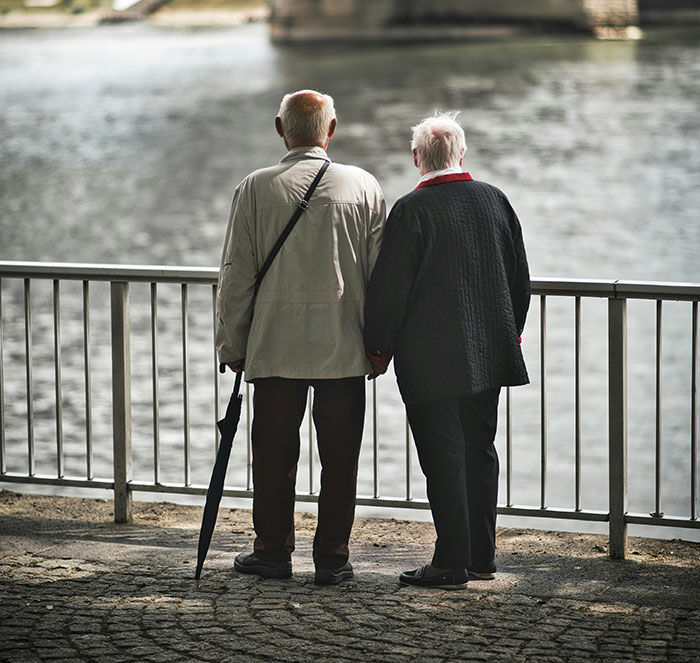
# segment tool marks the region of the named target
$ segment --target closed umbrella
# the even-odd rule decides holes
[[[227,468],[234,438],[240,418],[242,399],[240,391],[242,371],[237,373],[233,390],[224,418],[217,422],[221,438],[206,498],[201,527],[198,546],[198,556],[195,579],[199,579],[211,540],[217,517],[218,509],[222,496]]]

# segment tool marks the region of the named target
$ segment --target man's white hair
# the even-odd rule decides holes
[[[464,130],[456,121],[459,111],[437,112],[432,116],[426,118],[412,128],[412,141],[411,146],[416,152],[419,166],[426,172],[459,166],[467,148]]]
[[[336,117],[333,98],[329,95],[310,90],[300,91],[316,94],[322,99],[322,103],[310,109],[307,104],[297,103],[300,99],[299,92],[287,94],[283,97],[278,114],[284,134],[289,142],[298,146],[324,144],[328,136],[329,128],[332,120]]]

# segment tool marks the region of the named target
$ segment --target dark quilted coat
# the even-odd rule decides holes
[[[382,248],[372,275],[366,300],[365,345],[371,355],[393,358],[402,399],[409,404],[477,393],[495,387],[525,384],[529,381],[519,341],[525,322],[530,299],[529,272],[520,223],[506,196],[498,189],[484,182],[470,181],[453,181],[418,188],[396,202],[386,223]]]

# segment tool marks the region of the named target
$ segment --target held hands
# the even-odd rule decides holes
[[[368,354],[368,358],[370,362],[372,367],[372,371],[367,377],[368,380],[373,380],[387,371],[391,358],[377,357],[372,356]]]

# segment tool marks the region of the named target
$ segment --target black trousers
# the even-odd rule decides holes
[[[365,382],[363,377],[319,380],[303,380],[272,377],[254,380],[254,413],[252,436],[254,494],[253,505],[253,522],[256,535],[254,550],[261,559],[280,561],[290,559],[295,546],[294,527],[295,482],[300,449],[299,429],[305,412],[309,385],[313,388],[313,418],[322,468],[318,507],[318,523],[313,545],[313,556],[316,567],[336,568],[345,564],[349,555],[348,544],[354,518],[358,464],[365,413]]]
[[[427,482],[427,491],[437,535],[432,564],[439,568],[464,568],[492,565],[495,555],[495,534],[499,463],[494,443],[497,426],[497,418],[500,389],[493,389],[470,396],[451,398],[406,406],[409,421],[416,445],[421,466]]]

